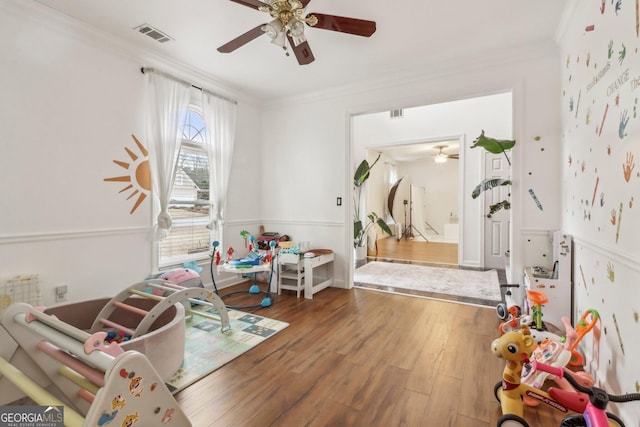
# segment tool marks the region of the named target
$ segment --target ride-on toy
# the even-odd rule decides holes
[[[576,413],[567,415],[563,420],[560,427],[625,427],[624,422],[617,416],[607,411],[607,406],[610,401],[621,403],[640,400],[640,393],[629,393],[622,395],[613,395],[598,387],[587,387],[579,383],[568,370],[548,365],[534,360],[532,369],[538,371],[543,371],[561,378],[565,378],[578,391],[576,392],[553,388],[549,388],[549,395],[556,401],[564,405]]]
[[[492,351],[497,357],[505,359],[505,367],[503,371],[502,380],[494,386],[494,393],[501,405],[502,414],[497,423],[497,427],[530,427],[523,417],[524,407],[523,399],[526,395],[564,413],[570,412],[567,408],[551,398],[549,394],[533,386],[522,382],[521,378],[524,367],[530,363],[530,358],[534,349],[534,340],[527,325],[522,325],[521,330],[508,332],[492,342],[491,347]]]
[[[630,393],[622,395],[612,395],[598,387],[587,387],[574,378],[572,373],[565,368],[551,366],[536,360],[530,361],[533,351],[533,339],[527,326],[523,326],[521,330],[508,332],[492,342],[491,349],[496,356],[506,360],[502,381],[494,385],[494,394],[501,405],[502,414],[497,423],[497,427],[530,427],[523,417],[523,397],[530,397],[566,414],[560,427],[625,427],[623,420],[605,410],[609,401],[624,402],[640,400],[640,393]],[[522,369],[545,372],[567,380],[577,391],[566,390],[550,387],[547,393],[532,385],[521,382]]]
[[[564,368],[570,361],[572,357],[572,352],[565,348],[562,343],[550,340],[546,340],[536,347],[529,360],[560,368]],[[541,389],[547,379],[552,379],[559,388],[566,390],[576,391],[566,379],[556,376],[551,375],[547,372],[533,369],[531,364],[526,364],[523,369],[521,380],[524,383]],[[584,386],[592,386],[594,381],[591,375],[584,371],[574,372],[574,377],[580,381]],[[528,406],[538,406],[540,401],[525,395],[523,402]]]

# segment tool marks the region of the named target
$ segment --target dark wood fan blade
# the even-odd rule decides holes
[[[371,36],[376,30],[376,23],[372,21],[358,19],[325,14],[311,13],[318,19],[318,23],[312,28],[317,28],[352,34],[367,37]]]
[[[233,2],[252,8],[258,10],[260,6],[265,6],[266,4],[260,1],[256,0],[230,0]]]
[[[298,61],[299,65],[305,65],[310,63],[314,61],[314,57],[307,41],[303,42],[296,46],[291,36],[287,35],[288,40],[291,47]]]
[[[222,53],[230,53],[262,35],[264,32],[261,28],[266,24],[262,24],[223,45],[218,48],[217,50]]]
[[[303,8],[306,8],[307,6],[310,2],[310,0],[301,0],[299,1],[303,4]]]

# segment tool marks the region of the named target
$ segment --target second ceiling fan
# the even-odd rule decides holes
[[[371,36],[376,30],[376,23],[372,21],[317,13],[306,14],[306,8],[311,0],[230,0],[232,1],[260,11],[269,13],[273,20],[268,23],[262,24],[250,30],[221,46],[217,50],[222,53],[230,53],[266,33],[272,39],[272,43],[276,44],[286,51],[288,43],[293,51],[299,64],[303,65],[311,63],[315,59],[304,34],[305,24],[311,27],[367,37]]]
[[[437,154],[434,156],[434,160],[438,163],[443,163],[447,161],[447,159],[459,159],[459,155],[457,154],[447,154],[444,150],[449,147],[446,145],[439,145],[433,147],[434,149],[439,150]]]

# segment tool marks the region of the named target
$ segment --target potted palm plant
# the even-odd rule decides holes
[[[356,259],[360,260],[366,258],[367,241],[367,237],[370,231],[377,225],[381,228],[384,233],[391,235],[392,233],[386,222],[373,211],[368,213],[366,225],[364,224],[360,214],[362,191],[364,185],[370,175],[371,170],[380,158],[380,153],[372,164],[369,164],[367,160],[363,160],[355,171],[354,180],[354,250],[356,255]]]
[[[516,140],[500,140],[485,136],[484,129],[481,134],[474,142],[470,148],[480,147],[493,154],[504,154],[504,155],[510,167],[511,165],[510,159],[506,152],[516,145]],[[483,192],[499,186],[507,185],[511,185],[512,181],[510,179],[496,178],[487,178],[475,187],[472,193],[472,198],[475,199]],[[497,212],[501,210],[506,210],[510,209],[511,205],[509,198],[507,198],[494,204],[490,205],[487,217],[490,218]],[[509,192],[508,197],[511,197]]]

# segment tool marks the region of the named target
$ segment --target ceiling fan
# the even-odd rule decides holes
[[[439,146],[435,146],[432,148],[439,150],[437,154],[434,157],[435,162],[439,163],[443,163],[447,161],[447,159],[459,159],[459,154],[446,154],[443,150],[447,148],[449,146],[443,145],[437,145]]]
[[[221,46],[217,50],[222,53],[230,53],[265,33],[271,38],[273,43],[281,47],[288,57],[287,40],[300,65],[310,64],[315,59],[304,34],[305,23],[311,27],[367,37],[371,36],[376,30],[376,23],[372,21],[317,13],[306,14],[306,8],[311,0],[230,0],[232,1],[260,11],[269,13],[273,20],[268,23],[259,25],[236,38]]]

